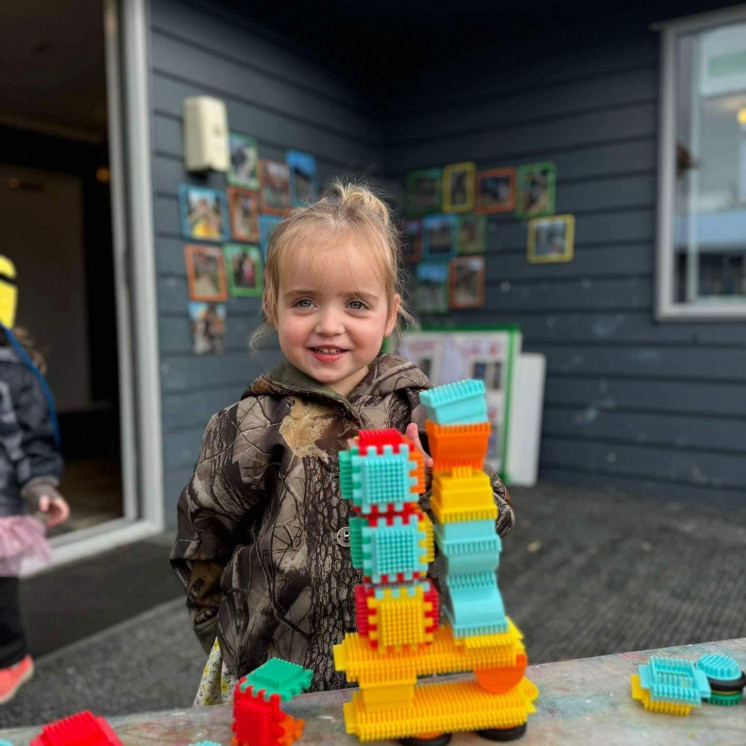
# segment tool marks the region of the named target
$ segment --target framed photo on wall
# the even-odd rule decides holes
[[[278,216],[270,215],[259,215],[260,245],[262,253],[262,258],[266,266],[267,248],[268,240],[275,228],[282,222],[283,218]]]
[[[185,238],[209,241],[221,241],[228,239],[228,215],[225,193],[218,190],[188,185],[180,185],[179,192],[182,234]]]
[[[230,221],[230,233],[233,240],[251,243],[259,242],[259,215],[258,192],[232,187],[227,190]]]
[[[516,172],[514,168],[501,168],[476,172],[475,183],[475,203],[474,210],[478,213],[500,213],[513,211],[515,207],[515,192]]]
[[[221,354],[224,350],[224,339],[226,331],[226,309],[224,304],[220,303],[190,302],[188,306],[193,343],[193,352],[198,355],[207,354]]]
[[[286,163],[289,170],[291,203],[293,207],[305,206],[318,200],[319,190],[316,161],[314,155],[289,149],[286,153]]]
[[[574,215],[559,215],[532,219],[529,223],[528,252],[528,262],[535,263],[569,262],[573,259],[574,249]]]
[[[448,309],[448,262],[426,262],[418,265],[416,274],[417,282],[415,296],[415,307],[417,311],[424,313],[445,313]]]
[[[427,260],[446,260],[455,254],[456,247],[457,215],[429,215],[423,218],[423,257]]]
[[[450,213],[472,212],[474,205],[475,162],[464,162],[446,166],[443,171],[443,212]]]
[[[261,296],[264,284],[262,255],[259,247],[254,245],[226,244],[223,248],[230,295],[234,297],[256,297]]]
[[[476,308],[484,306],[485,290],[485,258],[481,256],[460,256],[451,260],[449,264],[449,306],[453,309]]]
[[[229,133],[229,170],[226,176],[228,184],[246,189],[257,190],[259,186],[257,169],[258,163],[258,150],[257,141],[252,137],[233,132]]]
[[[428,214],[441,212],[442,206],[442,169],[438,168],[416,170],[408,173],[406,179],[407,203],[407,218],[418,218]]]
[[[521,166],[517,169],[516,186],[516,198],[515,215],[520,218],[528,218],[554,214],[556,197],[556,164],[548,162]]]
[[[187,245],[184,250],[188,282],[189,296],[192,301],[224,301],[228,297],[224,259],[220,248],[207,246]]]
[[[404,223],[404,228],[402,236],[402,259],[405,264],[416,264],[422,260],[423,228],[422,220],[406,220]]]
[[[473,254],[484,253],[486,249],[487,227],[487,216],[483,214],[467,213],[458,216],[457,245],[457,254]]]
[[[286,163],[261,159],[259,163],[260,207],[261,212],[276,215],[287,216],[291,211],[290,193],[290,182],[289,169]]]

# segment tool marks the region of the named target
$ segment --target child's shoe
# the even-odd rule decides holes
[[[31,656],[28,655],[15,665],[0,670],[0,705],[12,700],[21,685],[31,679],[34,673],[34,668]]]

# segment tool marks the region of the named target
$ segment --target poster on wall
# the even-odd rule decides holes
[[[221,241],[228,238],[228,214],[225,194],[218,190],[188,185],[180,185],[179,193],[182,235],[186,238],[210,241]]]
[[[409,265],[419,263],[422,258],[423,228],[422,220],[406,220],[404,223],[404,229],[402,235],[402,259],[404,263]]]
[[[253,245],[227,244],[223,247],[227,278],[230,295],[234,297],[256,297],[261,296],[264,285],[262,256],[259,247]]]
[[[299,207],[306,206],[318,200],[319,196],[319,189],[316,162],[314,155],[289,149],[286,153],[286,161],[289,171],[291,203],[292,207]]]
[[[447,165],[443,171],[443,211],[447,213],[454,213],[469,212],[473,210],[474,202],[475,166],[474,161]]]
[[[227,189],[231,236],[232,240],[254,243],[259,242],[259,217],[258,194],[254,191],[232,187]]]
[[[438,168],[416,170],[408,173],[406,179],[407,203],[407,218],[418,218],[428,214],[441,212],[442,206],[442,169]]]
[[[221,354],[224,350],[224,339],[226,331],[226,310],[224,304],[218,303],[191,302],[188,307],[193,341],[193,352],[198,355],[209,354]]]
[[[514,211],[515,205],[515,181],[516,175],[514,167],[477,171],[475,179],[475,212],[482,213],[501,213]]]
[[[448,309],[448,262],[434,263],[425,262],[418,265],[416,275],[415,308],[422,313],[445,313]]]
[[[529,222],[528,257],[529,263],[569,262],[573,259],[574,247],[574,215],[558,215],[549,217],[535,218]]]
[[[422,366],[435,387],[464,379],[474,378],[484,381],[487,392],[488,415],[495,431],[491,436],[489,460],[492,466],[503,476],[507,455],[507,430],[510,413],[510,392],[514,360],[521,350],[521,333],[516,327],[487,329],[473,330],[434,330],[423,332],[404,332],[397,346],[397,354]]]
[[[259,163],[260,203],[260,211],[269,214],[285,216],[289,214],[291,209],[290,194],[290,179],[288,165],[282,162],[261,159]]]
[[[227,299],[227,284],[223,254],[220,248],[197,245],[188,245],[184,247],[185,261],[187,273],[189,297],[194,301],[223,301]]]
[[[460,256],[451,260],[449,264],[449,306],[453,309],[478,308],[484,306],[485,290],[485,256]]]
[[[457,254],[467,254],[471,255],[485,252],[486,248],[487,232],[487,216],[483,214],[468,213],[458,216],[457,249]]]
[[[260,244],[262,255],[262,259],[266,266],[267,250],[267,246],[269,238],[277,226],[283,221],[282,217],[271,215],[259,215]]]
[[[422,241],[423,251],[423,259],[437,261],[448,259],[455,254],[457,223],[457,215],[428,215],[423,220],[423,237]]]
[[[554,163],[547,162],[520,166],[517,170],[516,185],[516,200],[515,215],[520,218],[528,218],[553,214],[555,210],[556,190],[556,167]]]
[[[257,141],[252,137],[233,132],[229,133],[229,168],[226,178],[229,185],[256,191],[259,186],[257,166],[258,166],[258,152]]]

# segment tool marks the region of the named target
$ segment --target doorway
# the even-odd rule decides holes
[[[110,53],[105,36],[104,0],[32,0],[0,9],[0,20],[8,43],[0,47],[1,69],[13,71],[12,83],[0,89],[0,227],[4,238],[2,252],[13,260],[17,268],[19,296],[16,324],[27,329],[48,364],[47,378],[58,408],[62,452],[67,464],[60,488],[71,506],[71,519],[53,531],[53,543],[65,549],[138,520],[143,510],[134,498],[137,488],[130,435],[134,430],[134,375],[130,375],[132,341],[127,316],[129,288],[115,256],[111,190],[113,186],[110,165],[110,130],[123,127],[120,121],[111,121]],[[81,552],[62,552],[69,559]]]

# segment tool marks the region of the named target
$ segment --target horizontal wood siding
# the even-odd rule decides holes
[[[557,163],[557,212],[576,215],[575,259],[571,263],[531,266],[526,260],[527,224],[510,216],[489,217],[486,307],[422,319],[427,325],[521,324],[525,350],[545,353],[548,365],[540,460],[540,477],[587,485],[608,486],[673,497],[746,503],[746,323],[658,323],[653,319],[659,66],[657,36],[642,27],[636,35],[548,57],[537,53],[531,60],[512,59],[508,75],[498,54],[490,75],[459,74],[453,68],[432,74],[430,84],[421,77],[386,126],[386,174],[402,183],[408,170],[474,159],[479,169],[546,161]]]
[[[281,358],[275,342],[258,351],[248,351],[247,340],[259,321],[259,299],[232,298],[227,301],[227,329],[225,355],[196,357],[191,350],[191,334],[187,311],[188,293],[183,247],[188,241],[180,236],[178,187],[184,183],[225,189],[225,176],[211,172],[206,178],[186,173],[183,166],[182,103],[187,96],[214,95],[227,103],[230,129],[256,137],[262,158],[283,160],[288,147],[316,155],[321,185],[333,176],[380,173],[383,151],[380,122],[354,89],[251,27],[249,23],[211,12],[206,5],[175,0],[151,0],[151,47],[150,54],[155,232],[163,424],[166,516],[170,526],[176,521],[175,504],[197,457],[203,430],[211,414],[236,401],[254,378]]]

